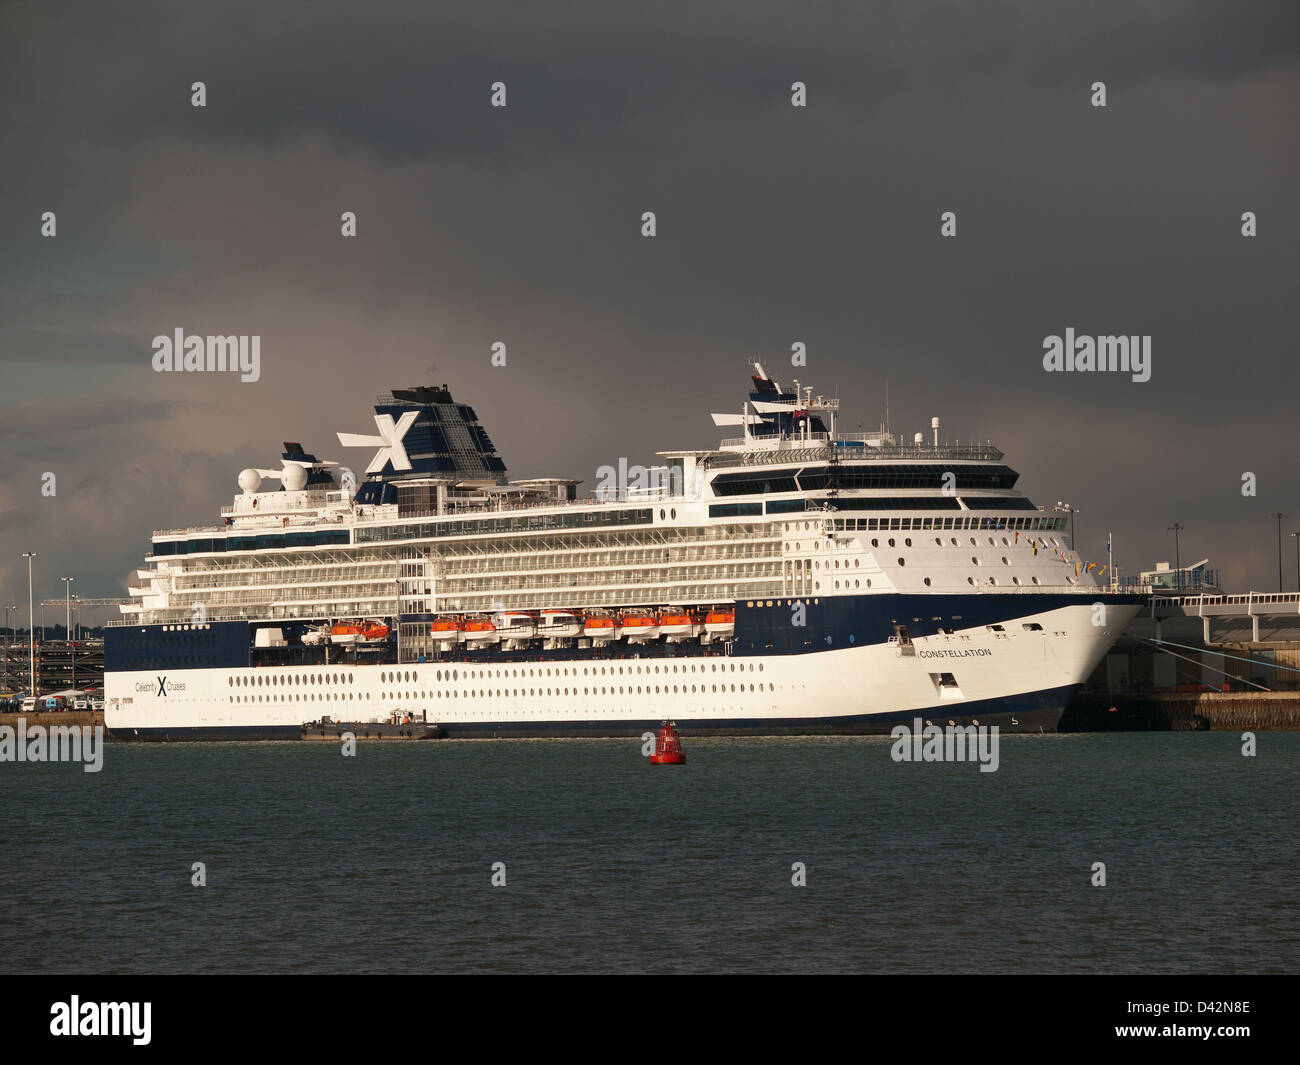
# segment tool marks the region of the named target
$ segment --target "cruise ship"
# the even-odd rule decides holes
[[[1063,515],[1037,506],[1015,487],[1019,477],[994,446],[941,443],[935,418],[932,437],[838,432],[839,402],[797,382],[784,388],[757,363],[738,411],[713,415],[714,426],[732,435],[710,449],[663,451],[658,466],[602,466],[590,497],[579,498],[580,479],[512,480],[476,413],[442,385],[395,389],[374,404],[375,434],[338,432],[339,447],[363,449],[364,474],[286,442],[278,467],[239,472],[239,493],[215,525],[157,531],[119,619],[105,636],[105,720],[113,736],[128,740],[299,738],[308,722],[388,723],[416,720],[448,737],[637,736],[672,717],[686,735],[880,733],[913,719],[1036,733],[1055,729],[1068,702],[1136,614],[1141,597],[1109,591],[1066,541]]]

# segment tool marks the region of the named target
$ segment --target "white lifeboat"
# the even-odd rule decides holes
[[[537,635],[547,639],[570,639],[583,634],[583,624],[580,618],[571,611],[559,609],[548,609],[541,612],[537,625]]]
[[[535,638],[537,623],[535,618],[528,614],[520,612],[502,612],[495,617],[496,628],[501,639],[508,642],[512,647],[519,647],[524,643]]]

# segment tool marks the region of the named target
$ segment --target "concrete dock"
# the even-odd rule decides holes
[[[1164,731],[1217,730],[1240,731],[1300,729],[1300,692],[1176,692],[1138,695],[1118,694],[1112,697],[1082,693],[1070,703],[1060,727],[1061,732],[1114,731]]]

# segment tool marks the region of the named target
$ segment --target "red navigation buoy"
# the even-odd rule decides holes
[[[655,752],[650,757],[651,764],[683,764],[686,759],[681,747],[680,739],[673,722],[665,719],[657,735]]]

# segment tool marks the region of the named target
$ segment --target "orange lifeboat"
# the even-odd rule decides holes
[[[651,764],[685,764],[685,757],[675,725],[671,720],[664,720],[657,735],[655,751],[650,757]]]
[[[330,631],[330,642],[334,644],[347,645],[355,644],[360,639],[362,632],[362,625],[358,622],[340,622],[332,625]]]
[[[707,634],[713,637],[731,637],[734,633],[734,608],[722,608],[709,611],[705,617],[704,629]]]
[[[438,617],[431,625],[430,633],[434,641],[442,644],[459,642],[463,638],[464,624],[461,618],[454,616]]]
[[[603,612],[591,612],[587,614],[584,626],[584,635],[589,638],[602,641],[615,639],[617,635],[615,620],[611,614]]]
[[[381,642],[388,639],[390,632],[389,626],[383,622],[369,621],[361,624],[358,638],[358,642],[364,642],[368,643]]]
[[[644,642],[658,638],[660,634],[660,624],[659,619],[653,611],[640,609],[625,612],[621,622],[620,631],[621,636],[635,642]]]
[[[671,642],[676,642],[693,637],[699,634],[699,619],[688,610],[680,608],[667,608],[660,613],[659,623],[660,633]]]
[[[499,634],[492,617],[480,616],[467,620],[464,624],[464,638],[466,643],[494,643],[499,641]]]

